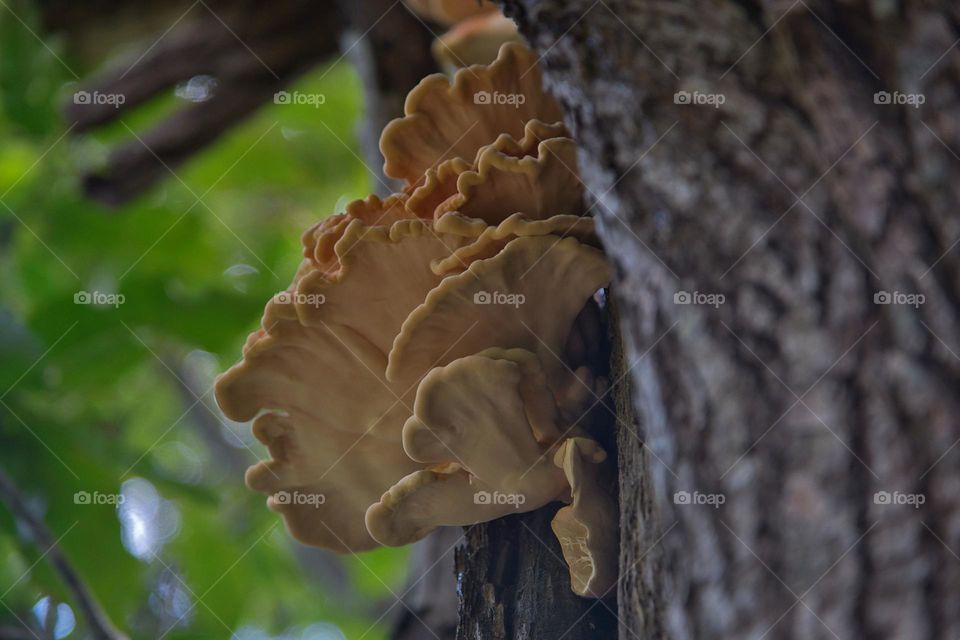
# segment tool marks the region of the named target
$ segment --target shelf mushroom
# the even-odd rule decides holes
[[[448,28],[446,32],[435,39],[431,48],[434,58],[443,68],[454,69],[474,64],[487,64],[496,59],[500,46],[506,42],[522,42],[515,23],[503,15],[491,0],[405,0],[405,4],[419,16]]]
[[[579,595],[598,598],[606,597],[615,587],[617,580],[618,528],[616,504],[601,480],[602,470],[598,465],[606,461],[606,454],[595,441],[580,437],[572,437],[564,441],[554,454],[554,464],[563,469],[565,477],[571,489],[571,504],[560,509],[552,521],[552,528],[559,541],[570,572],[572,590]]]
[[[413,415],[403,427],[403,447],[409,458],[430,466],[399,479],[366,513],[366,525],[374,540],[393,547],[417,541],[441,525],[469,525],[516,513],[535,510],[553,501],[572,503],[558,511],[551,523],[569,567],[573,592],[588,597],[605,597],[613,587],[617,576],[617,507],[599,479],[606,453],[575,424],[565,424],[555,398],[569,396],[556,387],[583,384],[572,372],[547,374],[536,355],[527,350],[492,348],[431,370],[419,386]],[[555,379],[553,389],[547,379]]]
[[[439,525],[479,522],[561,501],[553,526],[571,570],[572,589],[583,596],[602,597],[616,577],[616,507],[599,480],[607,465],[604,452],[578,424],[597,397],[600,382],[579,356],[600,330],[591,307],[595,292],[609,284],[608,268],[589,217],[585,218],[573,139],[567,137],[556,102],[543,90],[534,54],[510,43],[492,64],[459,71],[451,83],[443,76],[426,77],[408,96],[404,116],[388,125],[381,139],[386,173],[407,183],[398,194],[353,201],[339,214],[325,218],[302,234],[304,257],[291,285],[268,303],[260,326],[243,347],[243,360],[217,379],[216,396],[225,415],[237,421],[253,420],[254,435],[266,445],[271,457],[248,470],[247,485],[268,495],[268,508],[280,512],[292,534],[304,542],[346,553],[412,542]],[[476,97],[504,93],[524,96],[511,105]]]
[[[536,56],[522,45],[508,44],[502,47],[496,61],[488,66],[475,65],[457,72],[451,84],[445,75],[437,74],[425,77],[407,96],[404,107],[405,116],[388,123],[381,136],[380,147],[385,159],[384,171],[389,176],[404,180],[410,185],[417,184],[428,171],[447,160],[455,158],[472,161],[478,151],[505,133],[517,139],[523,138],[528,121],[538,120],[548,124],[561,123],[562,113],[554,98],[544,91]]]
[[[379,502],[368,509],[366,516],[367,527],[379,543],[395,546],[412,543],[440,525],[465,525],[490,520],[512,513],[536,509],[570,493],[562,471],[553,464],[549,450],[563,434],[556,420],[556,409],[542,369],[534,353],[521,349],[492,349],[457,359],[445,366],[433,369],[419,385],[414,412],[403,428],[403,449],[411,459],[430,466],[406,476],[384,493]]]

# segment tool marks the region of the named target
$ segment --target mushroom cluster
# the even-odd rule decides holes
[[[600,381],[584,361],[598,331],[594,294],[610,283],[607,266],[584,208],[573,140],[567,136],[556,101],[544,91],[534,55],[521,45],[507,44],[492,64],[459,70],[451,83],[444,75],[427,76],[407,97],[404,116],[388,124],[381,138],[386,173],[407,183],[401,192],[382,199],[375,196],[349,204],[343,213],[327,217],[303,234],[304,258],[289,288],[268,301],[260,329],[249,336],[240,361],[217,380],[216,395],[224,414],[237,421],[253,420],[253,434],[268,447],[271,457],[248,470],[247,485],[268,495],[268,507],[282,515],[290,532],[302,542],[342,552],[408,544],[445,525],[469,525],[563,501],[553,521],[576,594],[602,597],[616,581],[617,516],[615,504],[599,478],[606,454],[579,424],[595,401]]]

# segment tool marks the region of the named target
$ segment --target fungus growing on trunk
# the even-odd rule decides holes
[[[393,546],[412,543],[440,525],[469,525],[521,511],[529,511],[570,494],[562,471],[553,464],[550,450],[565,431],[557,424],[554,400],[537,357],[526,349],[493,349],[455,359],[445,366],[434,368],[419,384],[413,415],[403,427],[403,447],[409,458],[429,466],[398,481],[366,514],[367,527],[378,542]]]
[[[488,64],[496,59],[500,47],[507,42],[523,42],[515,23],[500,12],[496,4],[489,0],[405,0],[405,4],[419,16],[448,28],[447,32],[437,37],[432,46],[432,54],[441,68],[450,69],[476,64]]]
[[[528,121],[537,120],[550,124],[561,122],[562,113],[554,98],[544,91],[536,55],[521,45],[504,45],[496,61],[488,66],[476,65],[456,73],[452,83],[443,75],[437,74],[426,77],[408,94],[404,105],[405,117],[394,120],[385,127],[380,140],[380,147],[385,159],[384,171],[388,176],[404,180],[411,186],[419,183],[427,171],[450,159],[458,158],[471,161],[479,150],[505,133],[517,139],[523,138]]]
[[[555,100],[542,90],[534,55],[519,45],[505,45],[495,63],[460,71],[451,85],[443,75],[426,77],[408,96],[405,116],[387,126],[381,141],[387,174],[407,181],[401,193],[351,202],[343,212],[320,221],[302,236],[305,257],[290,287],[268,303],[260,329],[249,337],[241,361],[218,379],[215,393],[226,416],[238,421],[253,420],[253,430],[273,457],[248,470],[247,485],[268,494],[268,507],[281,513],[291,533],[304,542],[343,552],[414,542],[439,525],[478,523],[559,501],[567,504],[557,514],[553,526],[570,567],[573,590],[583,596],[602,596],[616,577],[616,506],[598,479],[607,455],[579,425],[601,388],[595,374],[570,356],[594,345],[600,319],[588,307],[595,292],[609,284],[607,265],[582,202],[574,142],[566,135]],[[485,97],[497,94],[523,95],[510,106]]]
[[[442,68],[449,69],[475,64],[485,64],[495,59],[500,46],[508,42],[523,42],[514,22],[498,11],[469,17],[457,23],[433,42],[431,49],[433,57]]]
[[[616,504],[599,479],[601,474],[598,465],[606,460],[606,453],[592,440],[580,437],[571,437],[563,442],[555,453],[554,463],[563,470],[571,491],[571,504],[558,510],[552,522],[552,528],[559,541],[570,572],[572,588],[578,595],[601,598],[611,591],[617,580],[617,552],[618,528]]]

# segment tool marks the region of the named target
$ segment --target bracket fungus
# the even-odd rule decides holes
[[[237,421],[253,420],[253,432],[272,456],[248,470],[247,485],[269,495],[268,506],[282,515],[290,532],[302,542],[344,552],[411,543],[438,526],[472,524],[561,502],[552,524],[570,569],[572,589],[582,596],[603,597],[616,581],[617,512],[603,476],[609,473],[607,455],[579,423],[598,398],[603,382],[581,359],[601,330],[592,297],[610,283],[607,265],[584,207],[576,166],[576,147],[561,121],[559,105],[542,88],[534,54],[518,44],[507,44],[493,63],[459,71],[451,83],[443,76],[428,76],[407,97],[405,115],[387,126],[380,141],[387,175],[407,181],[400,194],[357,200],[303,234],[304,259],[290,286],[267,303],[261,328],[248,338],[241,361],[217,379],[216,395],[224,414]],[[508,106],[474,96],[480,92],[522,93],[524,100]]]
[[[445,33],[436,38],[432,46],[433,57],[441,67],[451,69],[476,64],[488,64],[496,58],[501,45],[510,42],[523,42],[515,23],[506,17],[491,0],[405,0],[405,4],[419,16],[449,29]]]

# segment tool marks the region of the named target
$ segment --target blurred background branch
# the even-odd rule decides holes
[[[74,598],[75,603],[86,618],[92,635],[97,640],[127,640],[127,636],[118,631],[105,612],[90,589],[59,546],[54,536],[42,520],[31,511],[24,496],[4,469],[0,467],[0,499],[10,510],[16,519],[27,532],[33,544],[42,552],[41,559],[45,559],[58,574]],[[48,612],[54,608],[49,606]]]
[[[105,167],[84,177],[84,187],[88,196],[108,205],[118,205],[140,195],[168,173],[244,119],[307,70],[336,52],[341,28],[338,14],[326,3],[303,0],[281,0],[267,4],[238,1],[203,2],[194,2],[161,37],[130,55],[111,62],[109,70],[94,78],[82,80],[80,90],[90,95],[122,96],[122,103],[70,100],[64,110],[66,120],[75,124],[77,134],[119,120],[129,112],[164,91],[197,77],[207,78],[211,85],[206,92],[195,96],[196,103],[181,108],[143,132],[130,131],[132,139],[112,150]],[[53,22],[64,29],[74,28],[72,23]]]
[[[363,86],[365,116],[359,131],[362,155],[375,180],[376,189],[382,193],[397,185],[383,175],[378,145],[379,133],[389,120],[402,114],[405,95],[421,78],[437,69],[430,53],[431,29],[401,3],[378,0],[359,2],[319,3],[306,0],[282,0],[268,5],[225,0],[208,3],[199,0],[188,6],[158,40],[143,44],[108,64],[108,70],[79,84],[82,95],[122,96],[122,101],[80,102],[72,95],[63,112],[77,135],[119,121],[144,103],[181,83],[193,82],[195,103],[178,109],[144,131],[131,130],[127,141],[114,148],[104,166],[84,176],[84,190],[90,198],[115,207],[143,194],[168,173],[221,136],[312,67],[333,60],[340,49],[357,71]],[[47,2],[48,24],[79,40],[100,26],[86,21],[70,22],[63,19],[60,2]],[[170,8],[153,8],[167,18]]]

